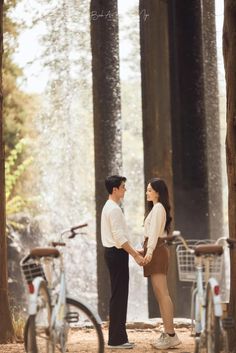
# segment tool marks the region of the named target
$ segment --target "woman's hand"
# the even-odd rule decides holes
[[[144,266],[151,262],[152,258],[152,254],[149,254],[147,253],[144,258]]]
[[[135,256],[134,254],[134,259],[138,265],[143,266],[144,264],[144,259],[142,255],[141,255],[137,252]]]

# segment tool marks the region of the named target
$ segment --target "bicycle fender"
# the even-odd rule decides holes
[[[37,311],[37,298],[40,285],[43,281],[44,282],[46,281],[41,277],[37,277],[32,281],[34,288],[34,293],[29,294],[28,299],[28,314],[31,315],[35,315]]]
[[[211,278],[210,277],[209,282],[211,289],[213,297],[214,306],[214,310],[215,316],[220,317],[221,317],[223,313],[222,310],[222,305],[221,298],[220,294],[216,295],[214,292],[214,288],[215,286],[219,286],[219,284],[215,278]]]
[[[77,298],[77,299],[73,297],[69,297],[69,299],[74,300],[79,302],[89,309],[97,321],[101,326],[102,322],[102,321],[98,313],[94,311],[94,310],[89,304],[84,302],[84,301]]]

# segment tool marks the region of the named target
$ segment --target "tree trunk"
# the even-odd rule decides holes
[[[108,307],[108,302],[110,294],[110,286],[108,272],[104,261],[103,248],[101,243],[100,224],[101,210],[107,198],[107,194],[104,184],[105,177],[112,174],[120,174],[122,167],[121,119],[121,107],[119,75],[119,52],[118,17],[117,0],[91,0],[90,17],[91,15],[91,36],[92,58],[93,92],[94,128],[95,158],[95,186],[96,208],[97,255],[97,269],[98,291],[98,309],[102,319],[107,319]]]
[[[3,129],[2,102],[3,98],[2,91],[2,65],[3,43],[3,0],[2,0],[0,4],[0,66],[1,70],[0,83],[0,319],[0,343],[5,343],[10,342],[14,340],[14,331],[12,323],[10,309],[9,310],[8,292],[7,269],[7,248],[6,229],[5,206],[5,179],[4,156]]]
[[[141,0],[139,9],[140,17],[140,33],[141,55],[142,98],[143,128],[144,158],[144,168],[145,186],[151,177],[161,177],[166,181],[169,189],[171,201],[171,205],[173,205],[172,176],[172,154],[171,131],[170,95],[169,54],[168,19],[168,7],[167,2],[155,0]],[[149,281],[149,292],[148,296],[149,302],[149,313],[150,317],[155,317],[158,313],[155,300],[152,291],[151,286]],[[173,297],[175,297],[176,277],[175,265],[170,270],[170,291]],[[175,256],[172,256],[172,265],[174,265]]]
[[[236,0],[225,0],[224,5],[224,15],[223,38],[223,50],[225,71],[227,99],[227,107],[226,118],[227,122],[226,145],[226,158],[227,168],[228,186],[229,190],[228,197],[229,237],[232,239],[236,239],[236,99],[235,101],[236,93]],[[230,346],[230,352],[236,352],[236,251],[231,251],[231,287],[230,292],[229,315],[233,317],[235,322],[234,328],[229,332]]]
[[[175,196],[175,219],[177,227],[182,231],[184,235],[199,238],[209,233],[208,206],[208,191],[206,141],[205,107],[204,100],[204,81],[201,24],[201,4],[200,0],[196,1],[171,0],[170,3],[170,44],[171,92],[172,126],[173,148],[173,172]]]
[[[215,12],[215,0],[202,0],[202,26],[203,48],[203,60],[204,82],[205,111],[206,127],[206,138],[207,160],[208,182],[208,200],[210,237],[214,239],[221,237],[223,233],[222,196],[221,160],[220,151],[220,130],[219,107],[217,69],[216,33]]]

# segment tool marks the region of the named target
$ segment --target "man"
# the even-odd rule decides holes
[[[117,175],[113,175],[106,178],[105,183],[106,188],[109,194],[109,197],[103,208],[101,218],[101,233],[102,243],[105,249],[105,260],[109,270],[111,286],[111,295],[109,311],[109,330],[108,345],[110,348],[125,349],[132,349],[134,345],[128,342],[128,338],[125,325],[126,325],[126,321],[128,297],[129,275],[129,270],[128,263],[130,254],[139,265],[143,265],[143,258],[129,243],[127,227],[124,216],[120,204],[124,197],[126,190],[125,183],[127,178]]]

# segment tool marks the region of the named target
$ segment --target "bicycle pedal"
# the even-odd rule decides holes
[[[223,319],[222,320],[222,325],[225,330],[230,329],[235,327],[235,323],[234,318],[230,317],[228,317]]]
[[[79,314],[76,312],[70,312],[68,313],[67,313],[66,317],[66,321],[70,323],[75,323],[79,321]]]

